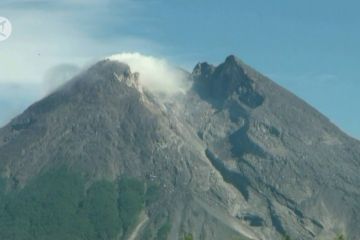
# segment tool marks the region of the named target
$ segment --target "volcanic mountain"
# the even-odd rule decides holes
[[[192,86],[187,92],[165,97],[141,87],[138,73],[134,73],[125,63],[107,59],[97,63],[42,100],[34,104],[0,130],[0,239],[62,239],[130,239],[201,239],[205,240],[236,239],[333,239],[340,234],[349,239],[358,239],[360,218],[360,142],[346,135],[320,113],[305,102],[248,66],[234,56],[228,56],[223,64],[216,66],[200,62],[191,73],[182,72]]]

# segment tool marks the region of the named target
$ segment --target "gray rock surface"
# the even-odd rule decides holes
[[[77,170],[91,181],[98,179],[114,180],[120,176],[130,176],[149,181],[157,181],[161,183],[163,193],[157,204],[146,210],[146,219],[138,229],[134,238],[145,239],[147,228],[159,229],[165,218],[171,221],[172,227],[168,239],[179,239],[184,232],[192,233],[196,239],[280,239],[284,235],[289,235],[294,239],[330,239],[338,233],[343,233],[350,239],[358,239],[360,216],[360,143],[343,133],[324,116],[300,99],[243,63],[234,56],[229,56],[223,64],[215,66],[205,63],[198,64],[190,76],[194,86],[185,94],[178,94],[165,101],[159,96],[138,89],[137,74],[133,74],[127,65],[107,60],[99,62],[44,99],[34,104],[0,130],[0,174],[8,180],[8,189],[21,188],[40,173],[64,164]]]

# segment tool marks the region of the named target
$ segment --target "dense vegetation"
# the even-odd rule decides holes
[[[164,223],[158,231],[157,234],[157,238],[155,239],[160,240],[166,240],[168,237],[168,235],[171,229],[171,224],[168,220],[166,223]]]
[[[70,172],[65,169],[60,169],[43,175],[30,183],[20,191],[4,194],[2,181],[0,181],[0,239],[23,240],[65,240],[70,239],[74,240],[91,239],[113,239],[117,236],[125,236],[127,232],[135,222],[144,205],[144,184],[134,179],[124,179],[117,183],[105,181],[100,181],[92,184],[89,189],[85,190],[85,181],[79,174],[75,174]]]
[[[147,187],[146,193],[145,196],[145,202],[148,207],[150,205],[157,201],[160,195],[160,190],[159,186],[155,183],[150,183]]]
[[[97,239],[101,240],[114,239],[118,237],[124,239],[132,229],[145,205],[150,205],[158,199],[160,191],[158,186],[153,183],[149,184],[146,190],[143,182],[129,178],[123,178],[119,182],[99,181],[92,184],[87,189],[85,179],[81,175],[70,172],[63,168],[46,173],[30,183],[21,190],[5,194],[5,181],[0,178],[0,239],[17,240],[80,240]],[[157,231],[155,235],[157,240],[166,240],[171,229],[171,224],[168,219]],[[184,240],[194,240],[193,235],[189,233],[184,235]],[[344,235],[340,235],[334,240],[345,240]],[[291,240],[286,235],[283,240]]]
[[[92,185],[88,192],[87,196],[82,206],[81,205],[81,210],[86,216],[89,220],[92,226],[92,230],[94,231],[95,235],[93,233],[92,239],[110,239],[114,237],[119,231],[119,226],[121,226],[122,219],[119,216],[119,210],[121,210],[117,208],[117,194],[115,184],[106,181],[102,181]]]
[[[121,208],[120,215],[121,220],[122,218],[123,226],[123,230],[128,231],[131,226],[136,222],[137,218],[143,207],[144,201],[144,184],[134,179],[125,179],[120,182],[119,186],[120,194],[118,204],[120,210]]]

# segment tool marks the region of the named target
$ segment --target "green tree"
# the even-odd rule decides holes
[[[283,237],[283,240],[291,240],[290,236],[286,235]]]
[[[157,233],[157,238],[155,239],[160,240],[166,240],[171,229],[171,225],[170,222],[166,222],[166,223],[162,225],[162,226]]]
[[[185,233],[184,240],[193,240],[193,235],[190,233],[186,234]]]
[[[343,234],[341,234],[337,236],[334,240],[345,240],[345,238]]]

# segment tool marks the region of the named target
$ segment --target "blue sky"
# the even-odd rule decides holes
[[[0,5],[0,15],[9,18],[13,25],[13,35],[7,40],[0,43],[0,122],[4,123],[11,117],[44,94],[43,86],[49,69],[59,64],[87,65],[101,57],[121,52],[138,52],[168,59],[172,63],[190,70],[199,60],[217,64],[224,60],[227,55],[234,54],[275,81],[294,92],[321,111],[350,135],[360,138],[360,111],[358,105],[360,101],[360,72],[359,68],[360,48],[360,16],[358,12],[360,5],[359,1],[309,0],[298,1],[282,0],[267,1],[253,0],[225,0],[221,1],[205,0],[64,0],[55,1],[44,0],[1,0]]]

